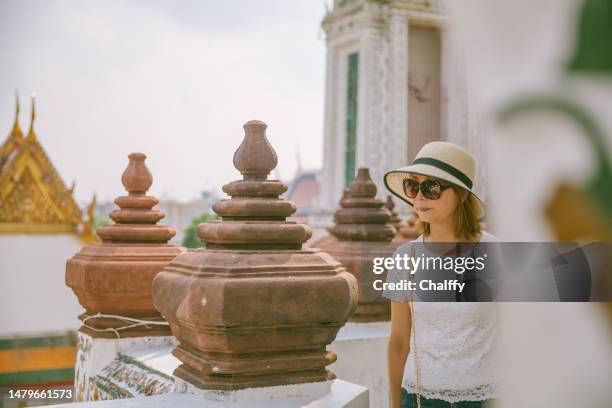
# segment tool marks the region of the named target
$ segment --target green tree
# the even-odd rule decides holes
[[[211,213],[206,213],[194,218],[191,223],[190,226],[185,229],[183,238],[182,245],[187,248],[197,248],[204,247],[196,232],[198,225],[206,221],[219,220],[220,218],[217,214]]]
[[[102,215],[94,215],[93,224],[93,232],[95,232],[100,226],[114,224],[114,223],[108,216]]]

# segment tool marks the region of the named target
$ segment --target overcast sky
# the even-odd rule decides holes
[[[299,148],[304,168],[320,168],[322,160],[322,138],[324,99],[325,42],[320,24],[325,12],[325,0],[167,0],[48,0],[0,0],[0,138],[3,142],[11,128],[14,116],[14,90],[21,92],[21,126],[27,131],[30,112],[30,91],[37,93],[37,119],[35,128],[41,142],[67,185],[77,180],[75,195],[78,201],[89,200],[94,190],[102,202],[123,194],[120,178],[130,152],[143,151],[154,177],[151,193],[161,197],[189,200],[197,197],[202,190],[213,189],[219,192],[222,185],[239,177],[232,164],[233,153],[243,138],[242,125],[252,118],[268,123],[268,137],[279,157],[279,172],[283,180],[291,178],[297,166],[296,153]]]

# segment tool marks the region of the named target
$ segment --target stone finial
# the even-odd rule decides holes
[[[135,195],[144,195],[152,185],[153,179],[149,170],[145,163],[146,155],[142,153],[132,153],[128,155],[129,163],[122,176],[122,184],[130,196]]]
[[[277,166],[277,156],[275,151],[270,144],[266,137],[265,132],[267,125],[263,122],[256,120],[251,120],[243,125],[245,132],[245,136],[241,144],[234,154],[233,162],[236,169],[238,169],[243,176],[245,180],[265,180],[270,172]]]
[[[174,371],[175,375],[202,389],[234,390],[246,388],[325,381],[336,376],[324,368],[336,359],[335,354],[325,349],[356,308],[357,286],[355,278],[330,256],[317,249],[301,247],[311,235],[309,226],[285,220],[296,209],[294,204],[279,197],[288,188],[278,180],[268,180],[267,176],[277,163],[276,155],[265,137],[266,124],[258,121],[251,121],[244,125],[245,137],[234,156],[234,163],[244,178],[224,185],[223,190],[231,197],[216,203],[212,208],[223,219],[202,223],[196,232],[207,246],[181,254],[156,276],[153,286],[153,298],[156,307],[168,321],[180,344],[172,353],[183,363]]]
[[[97,233],[103,241],[108,243],[119,242],[136,242],[167,243],[175,234],[175,230],[169,226],[154,225],[165,216],[161,211],[152,209],[158,202],[157,198],[145,195],[152,184],[152,176],[145,163],[146,155],[139,153],[133,153],[128,156],[129,162],[122,176],[122,183],[129,195],[116,198],[114,203],[121,208],[112,212],[109,216],[116,224],[98,227]]]
[[[234,164],[243,175],[243,179],[228,183],[221,188],[232,198],[219,201],[213,205],[213,210],[222,217],[221,221],[202,223],[197,230],[198,237],[210,248],[234,248],[239,245],[244,248],[277,249],[290,248],[299,249],[312,235],[311,227],[302,224],[283,221],[297,210],[294,204],[278,197],[287,190],[287,186],[277,180],[268,180],[267,176],[277,163],[277,155],[265,136],[266,123],[258,121],[249,121],[244,125],[245,137],[234,155]],[[243,223],[229,223],[224,221],[239,221]]]
[[[377,190],[375,183],[372,180],[369,172],[369,168],[362,167],[358,169],[357,175],[354,180],[349,189],[350,197],[362,197],[371,198],[376,196]]]
[[[340,203],[341,207],[334,215],[335,226],[331,228],[332,234],[340,240],[371,241],[391,241],[395,233],[394,228],[388,223],[391,215],[384,205],[383,201],[375,198],[377,191],[376,185],[371,179],[368,168],[358,168],[357,176],[349,188],[348,198],[344,194]]]
[[[122,177],[122,183],[130,195],[117,198],[115,202],[120,208],[109,215],[116,224],[99,227],[97,232],[103,243],[93,243],[85,246],[66,263],[66,284],[72,288],[86,312],[79,317],[84,323],[80,331],[94,337],[131,337],[161,335],[170,335],[169,326],[155,324],[126,327],[131,324],[122,319],[107,316],[112,315],[154,321],[162,321],[160,314],[153,306],[151,289],[153,278],[177,255],[184,252],[186,248],[166,243],[175,233],[173,228],[156,224],[164,217],[163,213],[152,208],[159,202],[155,197],[145,195],[152,183],[152,177],[144,162],[146,156],[141,153],[131,153],[129,157],[129,163]],[[96,317],[97,314],[108,315]]]
[[[402,224],[401,220],[396,211],[394,211],[395,205],[395,204],[391,195],[387,195],[387,199],[385,204],[385,208],[389,211],[391,215],[389,220],[389,224],[391,224],[398,232]]]

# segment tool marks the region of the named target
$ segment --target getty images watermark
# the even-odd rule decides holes
[[[542,301],[546,302],[589,301],[607,302],[612,301],[612,280],[609,273],[612,263],[612,242],[587,242],[583,243],[557,242],[483,242],[479,243],[415,243],[403,244],[395,248],[392,256],[374,256],[368,264],[368,296],[375,297],[377,292],[384,299],[401,301],[410,300],[413,293],[415,301],[433,301],[482,302],[501,301],[505,302]]]
[[[462,275],[465,271],[482,271],[486,267],[485,263],[487,254],[480,256],[426,256],[422,254],[418,256],[411,256],[407,254],[395,254],[395,257],[374,257],[372,272],[377,275],[381,275],[386,271],[390,271],[394,273],[401,271],[414,275],[420,270],[428,271],[437,270],[435,271],[453,272],[458,275]],[[445,279],[438,281],[431,279],[422,279],[417,282],[409,279],[401,279],[393,281],[377,279],[373,281],[373,288],[378,291],[383,290],[390,291],[397,290],[402,291],[419,289],[425,291],[437,290],[446,291],[455,291],[462,292],[467,284],[459,279]]]

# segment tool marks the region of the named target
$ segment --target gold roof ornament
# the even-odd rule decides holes
[[[19,97],[17,92],[15,92],[16,105],[15,108],[15,116],[13,128],[11,132],[11,135],[17,138],[22,137],[23,137],[23,133],[20,127],[19,122],[19,116],[20,110]]]
[[[20,126],[19,121],[20,106],[19,102],[19,98],[17,92],[15,94],[15,99],[16,103],[15,108],[15,117],[13,127],[7,139],[4,143],[0,148],[0,168],[7,159],[11,152],[15,149],[15,145],[21,144],[23,140],[23,133]]]
[[[35,96],[37,95],[33,92],[31,95],[31,119],[30,126],[28,134],[26,138],[28,141],[32,142],[36,140],[36,135],[34,129],[34,122],[36,117]]]
[[[80,236],[87,228],[82,227],[87,221],[82,219],[82,212],[72,195],[73,191],[67,188],[39,142],[34,129],[34,122],[36,117],[35,97],[33,93],[31,121],[28,135],[24,138],[19,123],[19,113],[20,109],[18,96],[16,94],[16,113],[12,131],[0,148],[0,234],[9,234],[74,233]],[[91,232],[83,236],[82,239],[90,239]],[[93,213],[93,207],[88,212]]]

